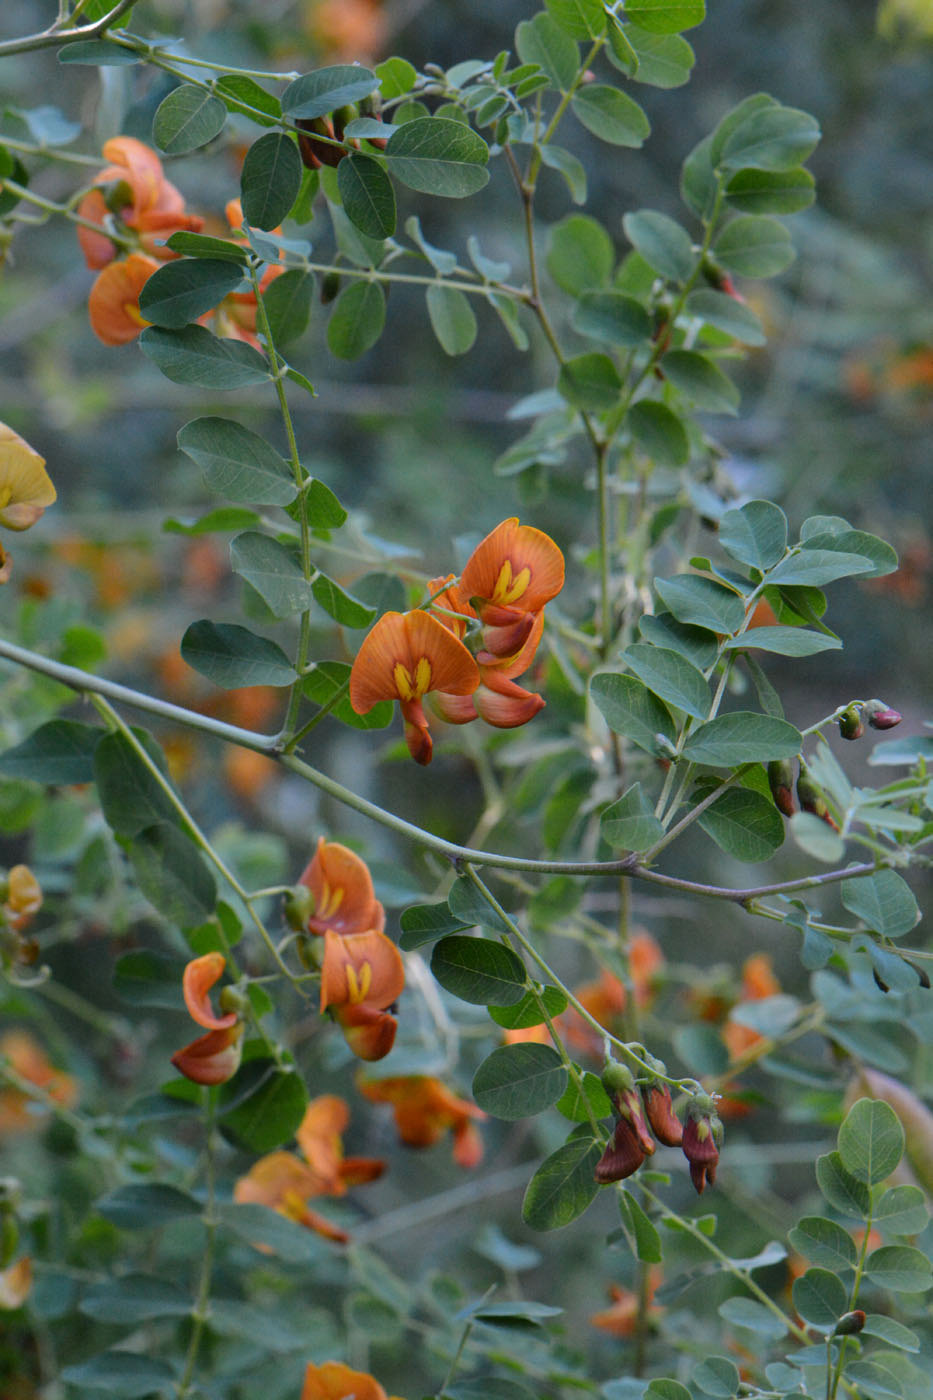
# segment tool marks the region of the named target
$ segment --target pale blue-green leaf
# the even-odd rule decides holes
[[[354,152],[337,165],[337,178],[344,209],[348,217],[361,232],[373,239],[386,239],[395,232],[397,216],[394,188],[381,163],[370,156]]]
[[[900,938],[914,927],[921,916],[915,897],[903,877],[893,870],[882,870],[863,878],[844,881],[841,887],[841,897],[844,907],[861,919],[870,928],[887,938]]]
[[[269,132],[257,140],[246,153],[241,173],[241,196],[244,219],[253,227],[265,231],[274,229],[286,218],[299,193],[303,169],[301,157],[293,139],[281,132]]]
[[[285,617],[308,609],[311,601],[311,590],[297,553],[274,539],[255,531],[247,531],[237,536],[231,543],[231,564],[233,571],[245,579],[262,597],[276,617]]]
[[[766,626],[753,628],[737,637],[729,639],[724,643],[724,650],[759,650],[791,657],[805,657],[832,649],[842,649],[841,639],[828,634],[795,627],[783,626]]]
[[[587,197],[587,181],[586,168],[578,158],[565,148],[549,144],[540,148],[542,163],[546,167],[556,170],[563,176],[574,203],[578,205],[585,205]]]
[[[824,549],[812,549],[808,547],[796,551],[776,565],[770,572],[768,578],[768,584],[785,586],[794,585],[821,586],[844,577],[874,573],[874,567],[871,560],[862,555]]]
[[[255,634],[237,624],[217,624],[207,618],[189,625],[181,642],[181,654],[187,663],[216,684],[227,688],[256,685],[287,686],[295,680],[296,674],[287,656],[275,642]]]
[[[781,508],[767,500],[756,499],[748,502],[740,508],[726,511],[719,521],[719,537],[722,547],[737,561],[764,571],[777,564],[784,554],[787,542],[787,519]]]
[[[702,23],[706,13],[705,0],[627,0],[625,7],[626,17],[646,31],[658,34],[678,33]]]
[[[721,149],[719,162],[724,171],[751,168],[773,171],[793,169],[805,161],[819,142],[820,128],[815,118],[801,110],[778,106],[763,108],[753,112],[729,134]]]
[[[662,368],[665,375],[673,385],[700,409],[707,412],[733,415],[737,412],[740,396],[737,386],[713,360],[699,352],[678,349],[667,352],[662,359]]]
[[[638,103],[617,88],[601,84],[587,84],[577,90],[571,102],[571,109],[583,126],[599,139],[616,146],[639,148],[650,134],[651,126],[645,113]]]
[[[427,307],[433,331],[443,350],[448,356],[457,356],[468,352],[474,344],[477,333],[476,318],[467,296],[459,289],[445,286],[442,282],[434,282],[428,288],[426,294]]]
[[[516,50],[522,63],[537,63],[547,75],[554,87],[563,92],[568,91],[576,76],[579,65],[579,52],[577,42],[546,12],[542,11],[534,15],[532,19],[520,22],[515,31]]]
[[[685,314],[698,317],[706,323],[748,345],[759,346],[766,342],[766,336],[760,319],[751,308],[725,293],[708,288],[690,293],[685,304]]]
[[[580,334],[625,348],[631,348],[649,340],[653,326],[644,306],[634,298],[614,290],[600,291],[585,291],[577,300],[572,313],[572,325]]]
[[[684,465],[689,460],[690,451],[689,440],[683,420],[666,405],[651,399],[642,399],[630,407],[626,415],[625,424],[641,449],[659,465],[673,467]]]
[[[571,1139],[543,1162],[530,1181],[523,1200],[522,1217],[531,1228],[544,1231],[563,1227],[579,1217],[594,1199],[599,1189],[594,1177],[595,1167],[601,1155],[601,1145],[589,1136]]]
[[[343,289],[337,298],[327,329],[328,346],[337,358],[350,360],[357,359],[374,345],[381,335],[385,324],[385,296],[381,286],[375,282],[358,281]]]
[[[905,1140],[904,1130],[894,1110],[884,1100],[861,1098],[851,1107],[838,1132],[838,1149],[844,1168],[858,1180],[872,1186],[886,1179],[895,1170],[904,1152]]]
[[[693,270],[696,257],[690,236],[682,226],[665,214],[651,210],[642,210],[624,215],[622,223],[625,233],[637,251],[653,269],[663,276],[677,282],[685,281]]]
[[[676,733],[676,727],[672,716],[666,706],[652,694],[642,682],[633,677],[604,671],[592,676],[591,693],[595,703],[611,729],[650,753],[658,753],[658,734],[672,742]]]
[[[781,272],[793,261],[795,254],[789,233],[783,225],[772,218],[749,215],[740,215],[726,224],[716,241],[713,250],[713,257],[728,271],[737,275],[755,278],[769,278]]]
[[[179,448],[201,468],[209,487],[235,501],[248,501],[256,504],[285,505],[295,498],[296,486],[289,465],[262,437],[235,421],[215,416],[193,419],[178,430],[177,439]]]
[[[499,1118],[511,1120],[534,1116],[552,1106],[560,1098],[567,1086],[567,1071],[556,1051],[549,1045],[529,1043],[501,1046],[485,1059],[475,1073],[472,1085],[473,1096],[479,1107]]]
[[[683,574],[671,578],[654,580],[655,587],[664,604],[679,622],[696,625],[718,633],[729,635],[736,632],[744,621],[745,609],[742,599],[733,592],[712,580],[693,575]]]
[[[732,788],[725,792],[700,815],[698,823],[723,851],[741,861],[756,862],[767,860],[780,848],[784,839],[784,827],[782,818],[772,801],[759,792],[744,788]]]
[[[933,1284],[930,1261],[922,1251],[910,1246],[895,1245],[881,1247],[869,1253],[866,1263],[866,1275],[874,1284],[895,1292],[919,1293],[927,1291]]]
[[[777,759],[793,758],[799,753],[802,743],[800,731],[784,720],[751,712],[734,712],[718,716],[695,730],[688,736],[682,751],[684,756],[692,761],[722,767],[731,767],[750,762],[766,762]]]
[[[177,87],[164,98],[157,109],[153,121],[152,131],[155,144],[165,153],[171,155],[183,154],[205,145],[218,135],[226,122],[227,110],[223,101],[199,86],[185,83]]]
[[[372,93],[379,85],[379,77],[369,69],[356,64],[345,64],[322,68],[297,78],[282,93],[282,110],[288,117],[307,119],[327,115],[339,107],[356,102]]]
[[[189,325],[179,330],[170,330],[154,326],[148,327],[142,332],[139,342],[142,351],[168,379],[177,383],[212,389],[235,390],[265,382],[271,377],[265,357],[251,346],[239,341],[219,338],[200,325]]]
[[[635,783],[624,795],[604,810],[600,819],[600,830],[602,838],[614,849],[645,851],[664,835],[664,830],[639,783]]]
[[[488,182],[489,176],[486,169],[489,153],[487,145],[478,134],[462,123],[436,117],[416,119],[406,123],[390,138],[384,153],[390,174],[412,189],[437,196],[460,198],[474,194]]]
[[[816,815],[808,812],[797,812],[789,819],[789,830],[796,844],[815,859],[827,864],[837,864],[845,855],[845,845],[838,833]]]
[[[650,644],[636,643],[623,652],[622,659],[637,676],[662,700],[696,718],[705,719],[710,711],[712,698],[708,683],[698,669],[678,651]]]

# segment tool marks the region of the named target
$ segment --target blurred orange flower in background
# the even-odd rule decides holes
[[[635,1334],[639,1312],[639,1296],[637,1292],[613,1283],[608,1289],[611,1302],[609,1307],[590,1316],[590,1324],[617,1337],[628,1337]],[[649,1319],[656,1317],[663,1309],[653,1303],[654,1296],[663,1279],[663,1271],[657,1267],[651,1267],[648,1275],[646,1305],[646,1314]]]
[[[54,1068],[39,1044],[27,1030],[15,1029],[0,1034],[0,1059],[6,1060],[9,1069],[21,1079],[29,1082],[55,1103],[67,1108],[77,1100],[78,1085],[71,1076]],[[42,1125],[45,1120],[41,1100],[32,1098],[27,1092],[8,1086],[0,1089],[0,1134],[25,1131]]]
[[[94,176],[93,186],[78,205],[78,216],[102,225],[111,217],[138,236],[139,246],[153,257],[164,260],[178,256],[160,243],[176,231],[199,231],[204,223],[200,217],[186,213],[184,197],[165,177],[161,161],[153,149],[133,137],[117,136],[107,141],[102,148],[104,159],[111,162]],[[78,225],[77,237],[89,268],[101,269],[119,256],[119,247],[105,234]]]
[[[328,62],[358,62],[369,64],[383,54],[388,35],[388,25],[380,0],[306,0],[304,28]]]
[[[358,1372],[339,1362],[330,1361],[322,1364],[308,1363],[300,1400],[352,1400],[387,1400],[399,1400],[399,1397],[387,1397],[385,1390],[371,1374]]]
[[[45,459],[8,425],[0,421],[0,525],[16,531],[22,531],[33,525],[42,516],[45,508],[55,502],[58,494],[45,469]]]
[[[391,1104],[401,1143],[416,1148],[432,1147],[447,1130],[453,1130],[453,1156],[458,1165],[469,1168],[477,1165],[482,1158],[483,1144],[475,1120],[485,1119],[486,1114],[474,1104],[457,1096],[438,1079],[431,1076],[414,1075],[372,1079],[359,1076],[356,1082],[360,1091],[371,1102]]]
[[[88,301],[89,318],[95,335],[106,345],[116,346],[132,342],[148,324],[139,311],[138,299],[143,286],[159,265],[153,258],[139,253],[133,253],[123,260],[110,262],[100,272],[91,289]]]

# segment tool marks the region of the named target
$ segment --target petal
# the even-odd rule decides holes
[[[357,1058],[369,1062],[380,1060],[390,1052],[394,1044],[398,1024],[396,1018],[389,1013],[364,1004],[343,1006],[336,1009],[335,1015],[350,1049]]]
[[[320,1191],[328,1193],[342,1194],[345,1188],[341,1171],[343,1155],[341,1135],[349,1121],[349,1111],[344,1100],[335,1095],[323,1095],[310,1102],[296,1134],[299,1147],[306,1161],[320,1182]]]
[[[349,1396],[356,1400],[386,1400],[386,1394],[383,1388],[370,1374],[354,1371],[344,1364],[337,1362],[328,1362],[318,1365],[312,1362],[307,1366],[300,1400],[346,1400]]]
[[[512,654],[482,650],[477,655],[477,660],[484,683],[490,685],[494,683],[486,678],[489,671],[494,671],[496,675],[508,679],[512,679],[524,673],[531,665],[543,634],[544,616],[543,610],[532,615],[533,621],[527,636],[517,651]],[[486,637],[492,630],[487,628],[484,632],[484,645]],[[526,620],[523,627],[527,627]]]
[[[482,1159],[484,1151],[484,1146],[481,1134],[474,1123],[467,1120],[463,1120],[455,1126],[453,1135],[454,1139],[453,1154],[454,1161],[460,1166],[469,1169],[475,1167]]]
[[[57,498],[56,490],[45,469],[45,459],[18,434],[4,423],[0,423],[0,521],[15,528],[24,528],[14,514],[16,507],[43,508],[52,504]],[[13,519],[5,520],[4,515],[13,515]]]
[[[426,611],[404,613],[388,612],[381,617],[364,640],[352,668],[349,689],[351,704],[357,713],[366,714],[378,700],[418,698],[429,690],[442,690],[460,694],[470,694],[479,683],[479,673],[472,655],[451,632]],[[403,693],[399,684],[399,667],[404,668],[409,693]]]
[[[384,933],[375,930],[359,933],[340,935],[329,930],[324,934],[325,942],[321,987],[321,1011],[331,1006],[360,1005],[386,1009],[400,996],[405,984],[403,961],[397,947]]]
[[[0,1270],[0,1310],[15,1310],[22,1306],[30,1294],[33,1278],[31,1257],[24,1256],[4,1270]]]
[[[406,744],[413,759],[424,767],[431,762],[433,750],[433,744],[423,707],[419,699],[399,702],[404,721],[404,732]]]
[[[102,148],[104,158],[125,171],[125,178],[133,192],[133,214],[152,208],[156,204],[164,177],[161,161],[154,150],[137,139],[126,136],[118,136],[107,141]]]
[[[431,668],[430,682],[424,690],[441,690],[456,694],[471,694],[479,683],[479,672],[472,654],[451,632],[427,612],[421,610],[406,614],[410,653],[414,664],[412,674],[417,670],[418,661],[426,656]]]
[[[297,1196],[303,1201],[317,1194],[317,1179],[314,1173],[292,1154],[284,1151],[276,1151],[260,1158],[245,1176],[238,1179],[234,1188],[234,1202],[259,1204],[277,1210],[284,1202],[287,1195]]]
[[[144,255],[133,253],[126,259],[108,264],[99,274],[91,289],[88,302],[89,317],[93,331],[104,344],[114,346],[132,342],[148,323],[142,317],[138,307],[138,297],[143,286],[159,265],[156,261]]]
[[[482,684],[475,693],[474,699],[479,716],[492,726],[499,728],[513,728],[528,723],[546,704],[541,696],[523,689],[511,681],[503,679],[498,681],[495,690]]]
[[[517,518],[513,517],[502,522],[477,547],[461,574],[461,586],[466,595],[535,612],[560,591],[564,581],[564,560],[560,549],[548,535],[532,527],[519,525]]]
[[[381,1177],[385,1170],[387,1164],[384,1160],[359,1157],[346,1157],[341,1164],[340,1174],[343,1181],[347,1187],[368,1183]]]
[[[511,665],[522,654],[534,630],[537,614],[517,610],[489,606],[480,608],[484,624],[483,633],[483,645],[490,658],[501,661],[505,665]]]
[[[242,1052],[243,1025],[237,1025],[228,1028],[210,1031],[172,1056],[171,1063],[186,1077],[196,1083],[210,1086],[222,1083],[232,1078],[238,1069]]]
[[[119,256],[117,246],[106,234],[97,232],[82,225],[77,225],[78,242],[88,267],[98,271]],[[99,189],[93,189],[83,197],[76,210],[77,215],[96,224],[104,225],[110,213],[102,193]]]
[[[400,659],[406,666],[410,665],[405,614],[389,611],[379,619],[363,641],[352,667],[349,685],[349,694],[352,707],[359,714],[366,714],[378,701],[399,698],[394,671],[397,663]]]
[[[341,933],[362,932],[375,929],[381,932],[385,922],[384,906],[375,898],[371,875],[363,859],[345,846],[319,838],[315,854],[298,881],[310,889],[315,899],[315,912],[308,922],[309,931],[322,934],[328,928]]]
[[[429,702],[431,710],[440,718],[448,723],[459,725],[474,721],[477,717],[477,712],[472,695],[454,695],[439,691],[433,693]]]
[[[232,1026],[238,1020],[235,1011],[221,1016],[215,1016],[208,995],[210,990],[223,974],[225,967],[225,958],[220,952],[214,951],[193,960],[186,965],[183,976],[183,992],[186,1008],[196,1023],[208,1029],[219,1030]]]

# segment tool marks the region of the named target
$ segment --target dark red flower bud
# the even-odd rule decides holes
[[[874,699],[865,704],[864,713],[870,726],[876,729],[885,730],[892,728],[901,722],[902,716],[899,712],[889,707],[882,701]]]
[[[867,1319],[864,1310],[856,1309],[845,1314],[840,1318],[832,1334],[834,1336],[846,1336],[859,1333],[864,1327]]]
[[[820,791],[801,762],[800,773],[797,780],[796,791],[802,810],[818,817],[834,830],[839,831],[838,825],[832,816]]]
[[[794,782],[794,769],[791,760],[774,760],[768,764],[767,772],[770,789],[775,804],[780,812],[787,817],[793,816],[797,810],[793,794]]]
[[[596,1166],[594,1175],[597,1182],[605,1184],[624,1179],[633,1174],[643,1163],[647,1155],[644,1150],[639,1137],[631,1121],[627,1118],[621,1117],[617,1121],[613,1137]]]
[[[862,707],[853,703],[846,708],[838,717],[839,730],[841,737],[847,740],[856,740],[864,736],[865,728],[862,717]]]
[[[298,144],[302,160],[306,167],[313,169],[319,168],[323,164],[336,167],[346,154],[343,147],[333,144],[334,131],[330,123],[322,117],[296,119],[296,125],[299,129],[298,136]],[[317,140],[320,135],[331,140]]]
[[[683,1132],[682,1149],[689,1162],[691,1179],[698,1194],[702,1194],[707,1184],[713,1185],[719,1158],[718,1146],[722,1138],[722,1123],[716,1114],[713,1101],[707,1094],[699,1094],[688,1104],[686,1120]]]
[[[683,1127],[673,1109],[670,1085],[655,1083],[650,1085],[643,1085],[641,1089],[646,1118],[651,1129],[658,1141],[667,1146],[680,1146],[683,1140]]]

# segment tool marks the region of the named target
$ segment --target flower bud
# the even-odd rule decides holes
[[[796,786],[796,791],[802,810],[818,817],[838,833],[839,827],[829,810],[820,790],[813,781],[802,762]]]
[[[794,768],[791,760],[773,760],[768,764],[767,771],[770,790],[776,806],[781,813],[787,817],[793,816],[797,810],[793,794],[794,782]]]
[[[603,1067],[601,1078],[602,1084],[610,1098],[614,1098],[618,1094],[634,1088],[634,1078],[630,1069],[620,1062],[608,1058]]]
[[[657,1140],[666,1146],[680,1146],[683,1140],[683,1127],[673,1108],[670,1085],[655,1082],[649,1085],[641,1085],[641,1091],[646,1117],[652,1131]]]
[[[861,708],[858,704],[852,703],[838,717],[839,730],[841,737],[847,740],[856,740],[862,737],[865,731]]]
[[[323,165],[336,167],[347,153],[343,147],[333,144],[334,131],[330,123],[323,117],[295,119],[298,129],[298,143],[302,161],[308,169],[316,169]],[[319,137],[332,138],[324,140],[316,139]]]
[[[616,1124],[612,1140],[607,1146],[595,1169],[594,1175],[597,1182],[605,1184],[624,1179],[633,1174],[643,1163],[647,1155],[633,1124],[628,1118],[620,1117]]]
[[[248,997],[235,986],[227,985],[222,988],[218,997],[218,1002],[222,1011],[226,1013],[233,1012],[243,1017],[248,1011],[250,1003]]]
[[[315,912],[315,901],[312,892],[308,886],[300,884],[291,888],[283,903],[283,912],[285,920],[289,927],[298,932],[304,931],[308,927],[308,922]]]
[[[682,1149],[689,1162],[691,1179],[698,1194],[702,1194],[707,1184],[713,1185],[719,1158],[719,1146],[722,1141],[722,1123],[715,1111],[714,1102],[709,1095],[702,1093],[694,1096],[687,1106],[686,1120],[683,1132]]]
[[[845,1314],[840,1318],[831,1336],[845,1336],[857,1334],[862,1330],[866,1322],[866,1313],[860,1309],[856,1309]]]
[[[899,712],[887,706],[882,700],[872,699],[864,707],[864,714],[870,726],[879,730],[886,730],[894,727],[901,722],[902,716]]]

